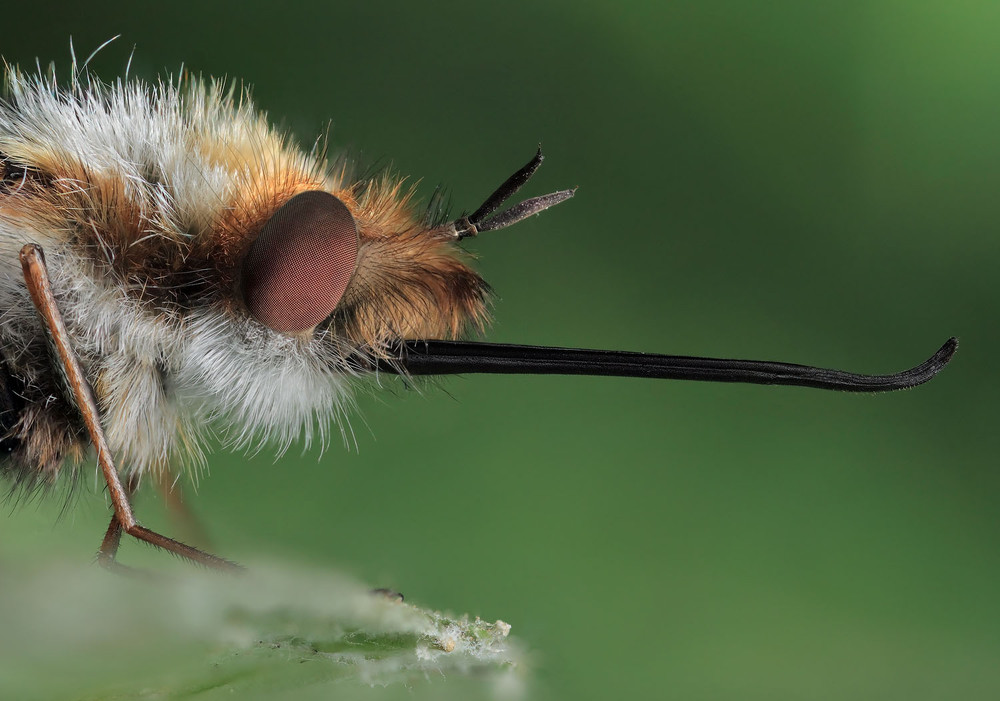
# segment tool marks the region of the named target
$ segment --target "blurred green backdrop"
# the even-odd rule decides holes
[[[992,699],[1000,696],[1000,640],[997,395],[1000,131],[1000,4],[976,2],[772,2],[471,3],[435,1],[422,3],[49,3],[29,16],[23,3],[5,10],[0,52],[11,63],[68,63],[70,35],[81,57],[115,34],[123,35],[91,63],[104,78],[119,76],[134,45],[133,73],[148,77],[181,68],[252,83],[258,104],[307,144],[333,119],[333,142],[420,179],[423,194],[444,183],[456,208],[474,207],[542,141],[548,158],[529,194],[579,185],[576,199],[527,223],[468,243],[498,294],[491,340],[785,360],[883,373],[918,363],[953,333],[963,344],[951,368],[921,389],[877,398],[788,389],[577,378],[455,378],[422,395],[391,382],[377,395],[363,397],[353,423],[358,449],[247,458],[218,450],[194,500],[222,554],[244,560],[268,554],[345,570],[431,606],[505,619],[532,654],[537,698],[887,699]],[[12,510],[0,528],[0,570],[14,570],[35,559],[89,559],[108,517],[102,493],[90,481],[61,520],[59,497]],[[159,498],[146,494],[137,507],[147,524],[170,531]],[[173,566],[127,543],[125,560]]]

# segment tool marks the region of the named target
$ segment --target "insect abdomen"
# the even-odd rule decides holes
[[[21,393],[21,383],[10,371],[6,364],[0,362],[0,460],[6,458],[20,446],[21,441],[15,434],[15,429],[24,411],[25,403]]]

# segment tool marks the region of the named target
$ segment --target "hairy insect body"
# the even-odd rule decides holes
[[[74,347],[94,394],[107,440],[121,471],[138,474],[201,464],[204,433],[218,426],[235,445],[250,446],[269,439],[281,447],[333,424],[349,400],[348,382],[356,372],[352,356],[359,348],[371,353],[401,338],[454,336],[468,324],[483,322],[487,286],[464,262],[453,240],[414,215],[400,182],[389,178],[350,181],[344,168],[330,169],[319,153],[303,153],[271,128],[246,97],[224,92],[219,85],[193,80],[180,85],[131,83],[105,86],[83,79],[63,88],[50,79],[8,72],[8,100],[0,106],[0,376],[0,448],[9,454],[1,468],[21,483],[53,480],[63,465],[78,466],[90,441],[26,288],[17,252],[29,242],[44,248],[52,285]],[[346,205],[357,223],[357,255],[346,291],[329,320],[294,334],[276,332],[248,314],[241,292],[242,263],[250,246],[276,211],[298,192],[330,192]]]
[[[138,522],[129,499],[137,476],[199,466],[205,434],[218,429],[233,445],[249,448],[271,440],[282,450],[298,437],[322,439],[349,404],[353,380],[380,372],[413,375],[476,373],[572,374],[790,385],[860,392],[888,391],[922,384],[941,372],[957,348],[954,337],[922,364],[892,375],[867,375],[787,363],[455,341],[464,329],[484,325],[489,287],[467,264],[459,240],[515,224],[573,196],[569,189],[506,204],[542,164],[541,150],[472,212],[447,223],[417,217],[400,180],[389,177],[351,178],[344,166],[329,168],[319,151],[301,152],[273,129],[247,99],[205,82],[99,84],[80,72],[67,87],[9,69],[7,99],[0,106],[0,473],[24,488],[53,482],[66,465],[76,470],[92,446],[114,510],[98,554],[101,562],[113,568],[123,533],[209,567],[234,568],[236,564],[149,530]]]

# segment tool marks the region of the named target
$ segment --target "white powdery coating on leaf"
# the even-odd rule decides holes
[[[31,689],[38,698],[89,698],[130,697],[122,683],[124,668],[137,689],[154,684],[167,697],[197,688],[225,690],[237,697],[262,685],[278,692],[320,686],[343,695],[346,682],[370,686],[406,685],[408,693],[421,686],[430,693],[438,681],[465,679],[504,698],[523,696],[530,666],[515,642],[506,638],[499,626],[478,619],[458,618],[372,594],[367,586],[334,572],[258,564],[238,579],[213,573],[194,573],[153,583],[110,577],[98,568],[25,570],[0,575],[0,582],[13,596],[0,601],[0,619],[5,622],[5,636],[0,636],[0,678],[15,689]],[[65,676],[45,674],[53,659],[73,660]],[[75,693],[45,693],[76,684]],[[74,597],[64,597],[67,580],[74,583]],[[135,677],[135,669],[147,670],[147,678]]]

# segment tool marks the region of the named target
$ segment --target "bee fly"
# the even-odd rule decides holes
[[[951,338],[927,362],[893,375],[864,375],[792,364],[459,341],[465,330],[484,327],[490,290],[457,245],[465,238],[507,227],[571,198],[572,189],[537,197],[503,208],[542,163],[541,151],[503,183],[476,211],[452,221],[431,221],[419,215],[400,179],[389,176],[353,177],[345,165],[328,165],[320,148],[304,153],[273,128],[244,95],[198,78],[151,84],[129,79],[105,86],[80,70],[66,86],[50,75],[29,75],[7,67],[7,97],[0,105],[0,443],[0,470],[17,488],[49,484],[62,472],[77,473],[92,444],[114,509],[98,560],[113,566],[122,532],[198,563],[229,569],[235,564],[142,527],[130,507],[131,492],[141,475],[163,475],[204,462],[201,445],[209,426],[218,427],[243,448],[269,441],[281,448],[339,420],[356,380],[380,372],[408,376],[465,373],[577,374],[789,385],[876,393],[909,387],[928,381],[948,363],[958,344]]]

